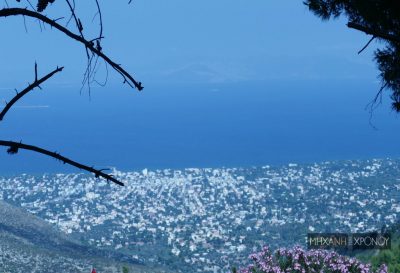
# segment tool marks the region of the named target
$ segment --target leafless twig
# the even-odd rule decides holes
[[[41,84],[50,78],[55,74],[62,71],[64,67],[58,67],[54,70],[45,76],[40,79],[37,78],[37,65],[35,62],[35,81],[31,84],[27,86],[24,90],[16,94],[10,102],[6,103],[6,105],[0,114],[0,120],[1,122],[6,114],[15,103],[29,92],[33,90],[34,88],[39,87],[40,89],[40,84]]]
[[[358,54],[362,53],[369,45],[369,44],[377,37],[373,36],[372,37],[362,49],[358,51]]]

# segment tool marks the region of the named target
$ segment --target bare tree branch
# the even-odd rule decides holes
[[[65,34],[71,38],[81,43],[87,47],[91,51],[103,59],[115,70],[121,75],[126,83],[132,87],[136,87],[140,92],[143,88],[142,83],[137,81],[125,70],[118,64],[113,61],[107,56],[99,49],[95,47],[95,43],[93,41],[89,41],[76,34],[59,24],[55,21],[37,12],[19,8],[5,8],[0,10],[0,17],[16,16],[20,15],[35,18],[57,29]]]
[[[348,22],[347,26],[350,28],[352,28],[363,32],[367,34],[372,35],[378,38],[384,39],[392,42],[399,43],[400,43],[400,37],[391,34],[380,32],[382,31],[371,29],[369,28],[354,22]]]
[[[45,76],[40,79],[37,78],[37,65],[35,62],[35,81],[27,87],[22,91],[18,93],[14,96],[10,102],[8,102],[0,114],[0,121],[2,121],[4,117],[11,107],[20,99],[29,92],[33,90],[34,88],[39,87],[40,89],[40,84],[41,84],[50,78],[55,74],[62,71],[64,67],[58,67],[54,70]]]
[[[59,154],[55,152],[51,152],[36,146],[29,145],[18,142],[0,140],[0,146],[10,147],[6,150],[10,154],[14,154],[18,153],[18,150],[21,149],[28,150],[43,154],[61,161],[65,164],[68,164],[75,167],[93,173],[97,177],[101,177],[118,185],[123,186],[125,184],[118,180],[111,175],[105,173],[100,169],[95,169],[93,168],[74,161]]]

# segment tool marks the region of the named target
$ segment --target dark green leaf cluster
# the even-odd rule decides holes
[[[391,97],[393,101],[393,109],[400,113],[400,2],[397,0],[308,0],[303,3],[308,6],[313,13],[324,20],[338,17],[342,15],[346,16],[352,26],[356,26],[355,28],[366,33],[383,42],[386,46],[382,49],[378,49],[375,53],[375,59],[378,65],[382,82],[382,90],[386,88],[392,91]]]
[[[56,0],[38,0],[37,9],[38,12],[40,12],[44,11],[49,3],[52,3]]]

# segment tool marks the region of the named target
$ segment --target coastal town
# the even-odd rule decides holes
[[[400,160],[390,159],[378,159],[359,161],[336,161],[311,164],[288,164],[280,166],[271,166],[236,168],[190,168],[178,170],[169,169],[123,172],[113,169],[112,174],[127,184],[122,188],[85,174],[49,174],[38,176],[28,174],[0,177],[0,199],[25,209],[66,233],[92,246],[113,250],[127,254],[139,263],[165,266],[188,272],[225,272],[233,266],[239,266],[246,262],[248,255],[266,245],[272,248],[304,244],[308,232],[362,232],[379,230],[400,220]]]

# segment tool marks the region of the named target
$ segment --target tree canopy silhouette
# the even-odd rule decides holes
[[[346,16],[348,20],[347,27],[363,32],[371,37],[370,41],[358,52],[360,53],[374,40],[378,40],[384,44],[384,47],[376,50],[374,54],[380,72],[379,76],[382,82],[382,86],[371,104],[371,110],[382,97],[382,92],[386,89],[391,91],[390,97],[392,100],[392,107],[396,112],[400,112],[400,5],[398,0],[308,0],[304,2],[314,14],[324,20],[328,20],[332,18],[336,18],[342,15]]]
[[[5,0],[6,8],[0,9],[0,18],[5,18],[10,16],[14,16],[27,17],[36,19],[41,26],[46,24],[66,35],[69,38],[83,45],[85,50],[87,64],[84,75],[82,86],[87,86],[89,91],[92,83],[98,83],[95,78],[96,74],[96,68],[101,60],[116,72],[121,75],[123,82],[140,91],[143,89],[141,82],[135,80],[133,76],[104,52],[101,43],[103,39],[103,23],[101,10],[99,0],[93,0],[97,9],[93,12],[99,21],[98,30],[98,35],[95,37],[87,38],[84,33],[84,22],[77,16],[76,9],[75,0],[60,0],[56,3],[64,3],[66,17],[53,19],[47,15],[42,14],[44,11],[48,12],[55,0],[38,0],[36,7],[33,6],[29,0],[22,1],[16,0],[17,3],[14,2],[15,7],[10,7],[8,2]],[[92,173],[97,177],[101,177],[122,186],[125,185],[110,174],[105,173],[106,169],[97,169],[77,162],[59,154],[36,146],[15,141],[0,140],[0,146],[8,147],[7,151],[10,155],[18,153],[21,150],[28,150],[54,158],[64,163]],[[41,88],[41,85],[55,75],[63,71],[64,67],[57,66],[53,71],[38,79],[38,66],[35,62],[34,71],[34,81],[23,90],[19,92],[16,89],[16,95],[7,102],[5,106],[0,112],[0,122],[3,120],[7,112],[12,108],[14,104],[36,88]],[[70,21],[74,22],[73,27],[69,27]],[[65,19],[63,24],[62,19]]]

